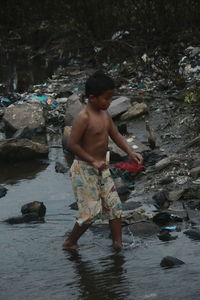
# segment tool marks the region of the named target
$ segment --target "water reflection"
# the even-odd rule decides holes
[[[74,252],[67,253],[67,259],[74,262],[75,267],[75,271],[77,275],[77,278],[79,290],[79,297],[76,299],[83,299],[92,300],[96,299],[100,300],[111,299],[119,300],[124,299],[129,295],[129,284],[125,274],[124,264],[125,260],[124,256],[120,253],[117,253],[102,259],[90,261],[83,261],[82,257],[78,252],[74,251]]]
[[[48,162],[46,161],[32,160],[28,161],[26,161],[14,162],[10,163],[0,162],[0,184],[13,184],[17,183],[17,181],[24,179],[34,179],[37,175],[39,172],[43,171],[47,168],[48,164]]]

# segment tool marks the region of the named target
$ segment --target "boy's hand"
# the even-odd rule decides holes
[[[98,161],[96,160],[92,162],[93,167],[94,167],[100,170],[104,170],[104,169],[108,168],[108,163],[105,161]]]
[[[133,154],[129,155],[131,159],[132,159],[137,162],[137,163],[142,164],[143,160],[142,154],[141,156],[139,153],[131,153]]]

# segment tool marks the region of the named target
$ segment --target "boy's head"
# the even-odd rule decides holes
[[[112,90],[115,88],[115,84],[112,78],[111,78],[102,71],[98,70],[100,71],[97,71],[87,79],[85,86],[85,93],[87,98],[92,95],[93,96],[97,97],[101,95],[104,92],[108,90]]]

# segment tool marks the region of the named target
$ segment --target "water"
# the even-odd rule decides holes
[[[35,300],[93,299],[128,299],[132,300],[147,299],[178,300],[199,299],[199,271],[200,265],[199,242],[190,241],[182,232],[178,232],[178,239],[167,242],[160,242],[156,236],[145,238],[131,236],[128,228],[123,228],[123,240],[131,245],[117,254],[111,247],[110,233],[106,225],[94,226],[80,239],[81,248],[76,252],[66,252],[61,249],[61,244],[73,225],[76,212],[68,207],[74,200],[69,174],[55,173],[55,160],[64,161],[62,149],[56,148],[51,148],[48,163],[35,164],[33,161],[26,164],[16,164],[13,170],[8,168],[5,174],[1,166],[0,182],[5,184],[8,190],[6,196],[0,199],[0,220],[20,214],[21,205],[34,201],[43,201],[47,208],[45,223],[39,224],[26,224],[10,225],[0,222],[0,300],[20,299]],[[172,255],[182,260],[186,263],[178,268],[166,269],[160,267],[160,262],[163,256]],[[52,144],[56,143],[55,139]]]

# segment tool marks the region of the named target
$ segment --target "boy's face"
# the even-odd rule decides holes
[[[90,102],[96,109],[101,110],[107,110],[111,103],[113,94],[114,93],[114,89],[110,89],[112,90],[107,90],[102,93],[101,95],[97,96],[95,96],[91,95],[90,98]]]

